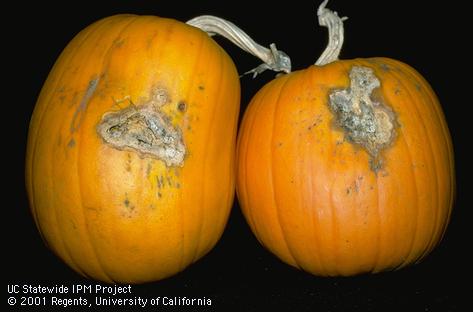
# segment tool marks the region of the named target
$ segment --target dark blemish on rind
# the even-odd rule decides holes
[[[86,91],[79,105],[74,113],[70,127],[70,132],[72,133],[76,131],[79,127],[83,119],[85,110],[97,87],[100,79],[97,77],[95,77],[90,80]]]
[[[359,176],[356,180],[352,182],[350,186],[347,188],[346,189],[346,194],[348,195],[353,192],[358,193],[359,193],[360,189],[360,185],[363,179],[363,176]]]
[[[315,120],[307,129],[310,131],[311,130],[318,125],[323,121],[321,117],[321,115],[317,115]]]
[[[149,49],[152,47],[154,39],[157,37],[158,33],[159,32],[154,32],[151,36],[147,38],[146,43],[146,48]]]
[[[68,143],[67,145],[69,148],[73,148],[76,144],[75,140],[73,139],[75,138],[71,138]]]
[[[187,107],[186,103],[182,101],[180,101],[177,106],[177,109],[182,113],[184,113],[186,111]]]
[[[419,83],[415,83],[415,87],[417,91],[421,91],[422,89],[421,85]]]
[[[125,43],[125,39],[121,38],[116,38],[113,42],[113,46],[117,48],[119,48]]]
[[[357,194],[359,191],[359,186],[357,181],[355,181],[353,185],[353,189]]]
[[[147,164],[146,173],[147,177],[149,177],[152,169],[152,166],[150,161],[149,160]]]
[[[176,183],[175,187],[176,185],[176,188],[180,189],[179,188],[181,187],[180,183]]]
[[[203,90],[206,88],[202,85],[200,85],[199,84],[198,89],[202,91]]]
[[[126,194],[126,197],[123,203],[125,207],[129,209],[131,211],[133,211],[135,208],[135,206],[131,204],[130,200],[128,198]],[[130,215],[129,217],[131,217]]]
[[[380,68],[385,72],[389,72],[391,69],[388,65],[383,63],[383,64],[380,65]]]
[[[157,192],[158,199],[159,198],[163,197],[161,196],[163,195],[159,192]]]
[[[172,187],[172,181],[170,177],[168,176],[167,175],[166,179],[168,183],[169,187]]]
[[[127,153],[126,167],[126,171],[130,172],[131,170],[131,154],[129,153]]]
[[[76,106],[77,100],[78,102],[78,93],[76,90],[72,95],[71,101],[69,103],[68,107],[72,107]]]
[[[370,158],[369,161],[370,169],[376,173],[382,168],[382,161],[380,159]]]
[[[160,188],[162,187],[162,185],[160,177],[156,176],[157,187]]]

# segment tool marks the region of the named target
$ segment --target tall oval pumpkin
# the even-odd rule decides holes
[[[26,182],[32,213],[43,238],[51,249],[76,271],[87,277],[109,282],[126,282],[137,283],[161,279],[176,273],[201,257],[213,247],[221,235],[229,215],[234,193],[234,155],[240,91],[238,75],[231,59],[205,32],[174,20],[148,16],[118,15],[100,20],[83,30],[71,41],[55,64],[40,94],[30,123],[26,161]]]
[[[237,151],[237,193],[244,214],[252,230],[261,243],[285,262],[317,275],[349,275],[399,268],[422,259],[439,241],[446,228],[453,203],[454,189],[454,170],[452,144],[447,126],[437,98],[429,85],[414,69],[398,61],[385,58],[360,59],[341,61],[335,58],[326,64],[316,65],[275,79],[260,90],[250,102],[240,129]],[[328,23],[329,27],[342,22],[335,13],[333,23]],[[339,45],[339,38],[343,38],[342,33],[333,41]]]

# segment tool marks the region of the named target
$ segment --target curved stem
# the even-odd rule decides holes
[[[343,44],[344,38],[344,34],[343,21],[349,18],[345,17],[340,18],[336,12],[331,10],[326,7],[328,0],[324,0],[317,10],[318,21],[320,26],[328,27],[329,37],[329,41],[328,45],[322,54],[316,62],[315,65],[322,66],[338,60],[339,55]]]
[[[245,51],[261,59],[264,63],[244,74],[253,73],[253,78],[268,69],[278,72],[291,73],[291,60],[287,54],[277,49],[274,43],[271,44],[269,49],[262,46],[257,43],[242,30],[234,24],[224,19],[208,15],[202,15],[194,18],[186,22],[187,24],[198,28],[206,32],[210,37],[217,34],[224,37]]]

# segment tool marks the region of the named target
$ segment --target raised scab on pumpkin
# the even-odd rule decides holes
[[[349,72],[350,82],[350,86],[346,89],[341,89],[332,90],[329,95],[329,105],[335,116],[336,124],[342,128],[348,141],[364,148],[371,155],[370,166],[373,171],[379,170],[382,166],[380,152],[387,147],[393,142],[395,135],[396,116],[393,110],[382,100],[380,96],[374,97],[374,91],[380,87],[380,82],[371,68],[360,66],[353,66]]]
[[[150,101],[141,105],[137,106],[133,104],[121,110],[105,113],[97,127],[98,134],[104,141],[104,142],[119,150],[131,150],[136,152],[143,157],[150,157],[164,161],[167,167],[182,166],[184,162],[184,157],[186,153],[186,149],[181,131],[178,127],[174,127],[165,113],[160,110],[160,106],[164,105],[170,101],[169,95],[164,88],[159,88],[154,90]]]

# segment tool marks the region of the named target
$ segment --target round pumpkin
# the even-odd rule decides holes
[[[205,254],[214,246],[221,235],[228,218],[234,195],[234,159],[240,91],[239,78],[232,60],[205,32],[175,20],[148,16],[118,15],[100,20],[80,32],[68,45],[55,64],[44,85],[34,110],[29,129],[26,163],[26,183],[32,212],[38,228],[48,246],[73,269],[84,276],[108,282],[138,283],[162,279],[182,270]]]
[[[417,71],[403,63],[389,58],[367,58],[369,59],[335,60],[327,64],[315,65],[275,79],[262,88],[251,101],[245,113],[239,133],[237,149],[237,193],[242,210],[251,229],[261,243],[286,263],[316,275],[328,276],[351,275],[399,268],[418,261],[428,254],[440,240],[447,226],[454,198],[454,164],[451,140],[445,119],[436,96],[429,85]]]

